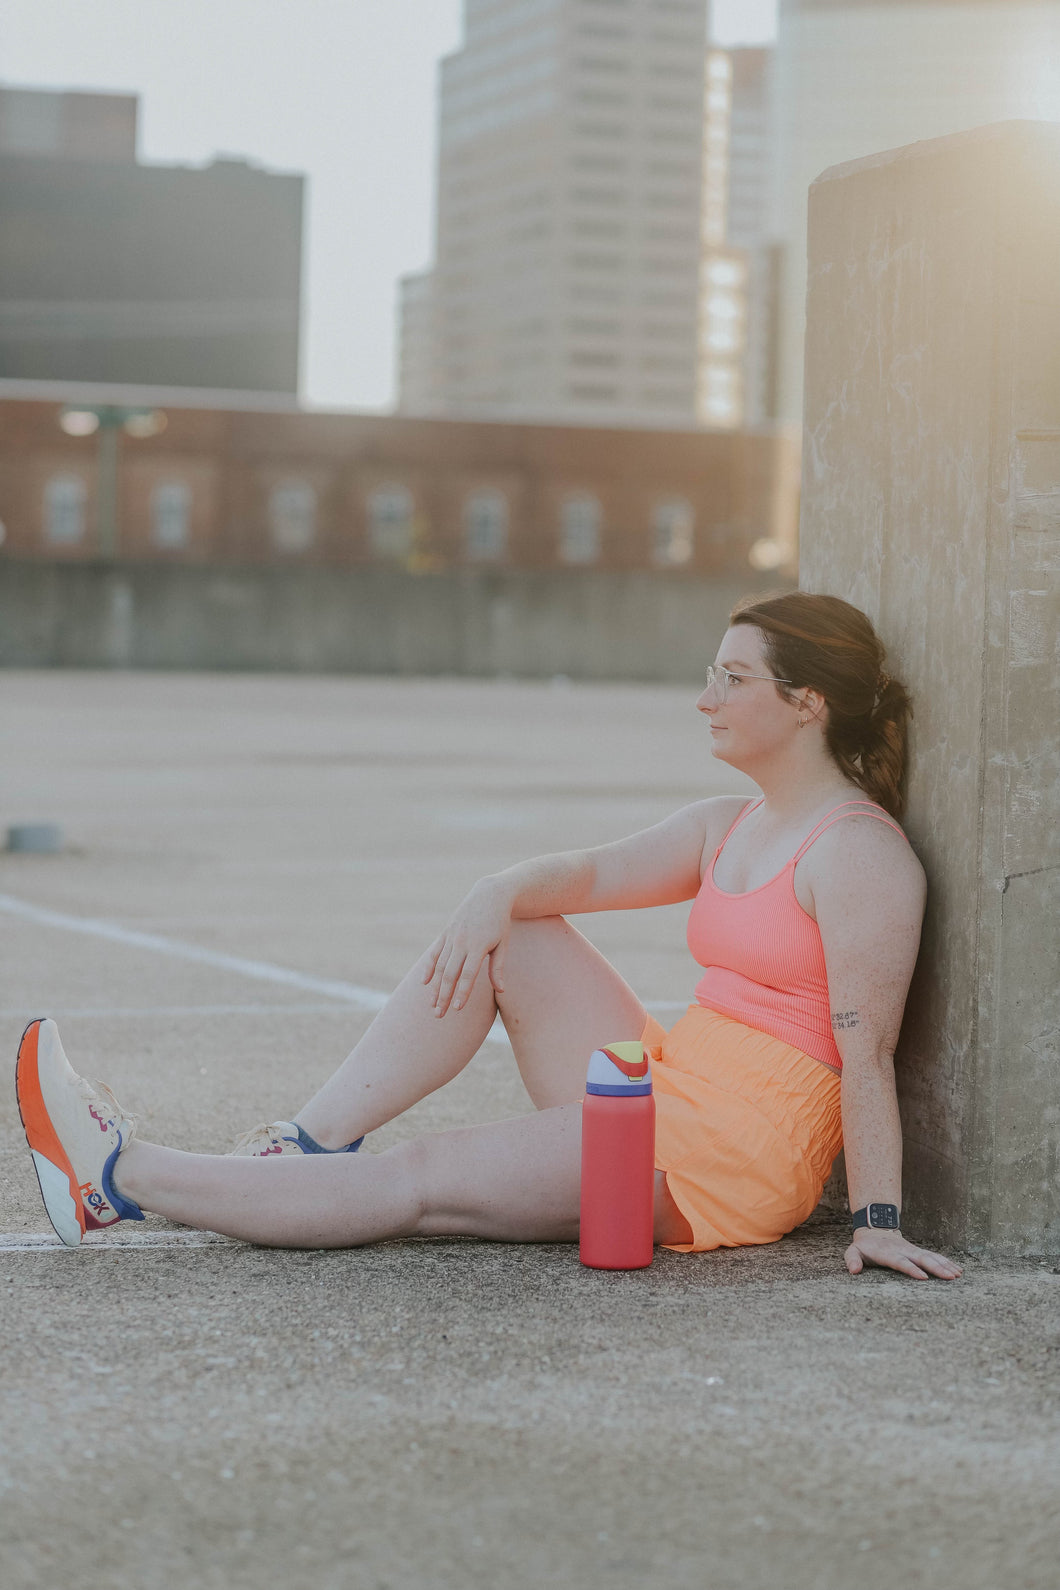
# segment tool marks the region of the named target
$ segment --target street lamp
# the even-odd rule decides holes
[[[161,433],[166,428],[167,418],[162,411],[148,408],[104,405],[100,406],[70,406],[61,411],[59,426],[67,435],[81,437],[98,434],[97,455],[97,541],[99,556],[112,559],[118,551],[118,438],[121,432],[134,439],[146,439]]]

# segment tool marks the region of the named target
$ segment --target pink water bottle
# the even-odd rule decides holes
[[[655,1107],[647,1053],[640,1042],[622,1042],[594,1051],[590,1059],[582,1115],[580,1259],[587,1266],[610,1269],[629,1269],[649,1266],[653,1257]]]

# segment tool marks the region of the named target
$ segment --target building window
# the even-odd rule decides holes
[[[570,352],[568,362],[571,367],[584,368],[614,369],[620,365],[620,359],[617,354],[604,351],[578,351]]]
[[[158,547],[169,550],[176,550],[186,547],[190,539],[191,489],[182,481],[168,481],[157,484],[152,495],[152,533],[154,542]]]
[[[694,514],[691,504],[682,499],[672,499],[655,504],[653,516],[653,560],[657,565],[667,567],[678,567],[689,563],[693,552]]]
[[[313,487],[301,480],[287,480],[272,488],[269,499],[269,523],[274,546],[281,552],[294,553],[306,551],[312,544],[315,537],[317,497]]]
[[[372,550],[377,556],[389,558],[405,558],[413,549],[414,528],[413,523],[414,502],[412,494],[406,487],[399,485],[385,485],[372,491],[368,499],[369,532]]]
[[[710,363],[701,368],[697,398],[698,416],[707,424],[722,427],[734,427],[740,422],[742,407],[742,378],[739,369],[726,365]]]
[[[44,495],[45,534],[49,543],[57,545],[69,545],[77,543],[83,538],[85,530],[87,493],[83,480],[76,475],[53,476],[46,484]]]
[[[615,386],[591,384],[572,384],[567,387],[567,396],[571,401],[589,403],[596,402],[617,403],[619,399],[619,389]]]
[[[495,561],[504,557],[507,549],[508,519],[508,504],[503,494],[493,490],[483,490],[470,495],[465,506],[465,544],[468,558],[475,561]]]
[[[602,509],[598,499],[588,494],[578,494],[566,498],[561,506],[559,551],[561,561],[567,564],[592,564],[599,560],[601,544]]]

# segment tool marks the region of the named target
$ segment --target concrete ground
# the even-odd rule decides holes
[[[1060,1429],[1057,1362],[1060,1264],[968,1262],[961,1283],[915,1283],[878,1271],[853,1280],[842,1266],[846,1227],[823,1215],[774,1248],[689,1256],[661,1253],[650,1270],[626,1275],[584,1271],[573,1248],[428,1241],[330,1253],[261,1250],[185,1232],[154,1218],[71,1253],[50,1241],[10,1090],[2,1100],[0,1573],[4,1589],[292,1586],[386,1590],[660,1585],[665,1590],[1055,1589],[1060,1582]],[[68,844],[60,856],[0,855],[0,1034],[11,1059],[27,1019],[53,1013],[78,1069],[107,1080],[153,1138],[218,1151],[255,1120],[290,1113],[342,1057],[370,1019],[371,993],[389,990],[475,876],[530,853],[600,841],[649,823],[697,795],[741,787],[710,755],[688,690],[453,681],[7,673],[0,678],[1,822],[60,821]],[[694,982],[680,908],[580,922],[665,1021],[676,1018]],[[508,1048],[492,1041],[460,1079],[370,1140],[369,1151],[409,1133],[528,1109]]]

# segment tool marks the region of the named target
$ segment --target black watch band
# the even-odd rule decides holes
[[[892,1204],[880,1203],[871,1203],[852,1214],[852,1225],[854,1230],[864,1227],[873,1229],[896,1230],[900,1229],[900,1213],[898,1207]]]

